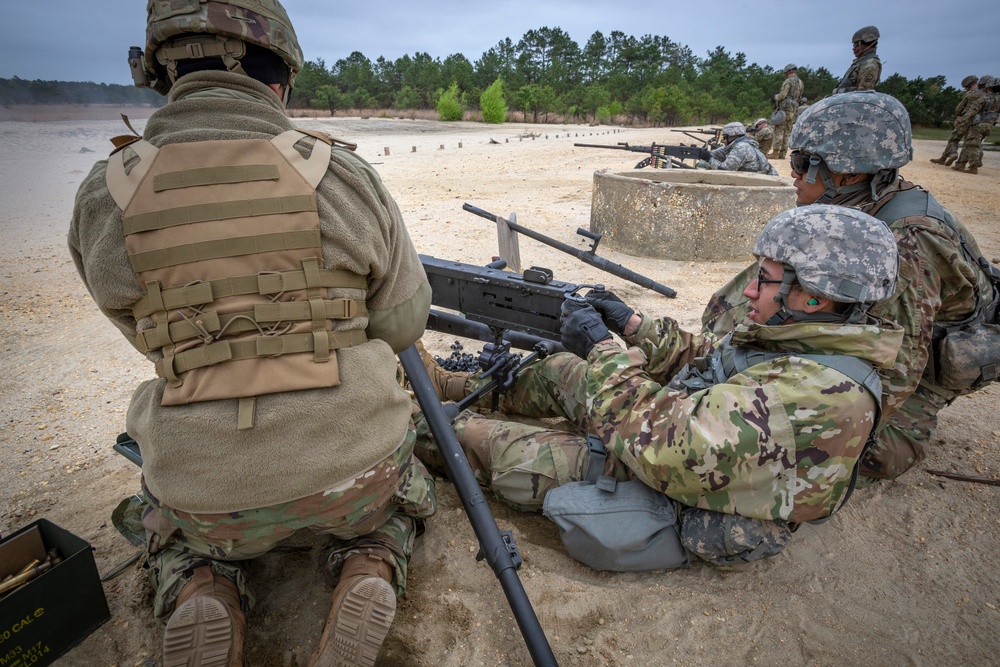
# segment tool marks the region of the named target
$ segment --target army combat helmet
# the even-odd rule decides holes
[[[784,268],[779,294],[775,298],[782,307],[765,324],[774,326],[790,318],[799,321],[862,322],[871,304],[887,298],[894,292],[898,269],[898,251],[894,236],[884,223],[861,211],[845,207],[813,204],[782,212],[770,220],[760,234],[753,249],[754,256],[772,259],[782,264]],[[794,283],[798,283],[807,293],[822,296],[839,303],[852,305],[835,312],[806,313],[788,308],[786,299]]]
[[[885,184],[896,180],[899,168],[910,162],[913,156],[910,120],[905,107],[894,97],[873,91],[857,91],[830,96],[809,106],[795,122],[788,144],[794,157],[809,163],[804,173],[806,182],[814,184],[818,175],[827,189],[815,203],[826,203],[839,194],[854,192],[871,187],[873,200],[878,200],[877,190]],[[836,187],[830,172],[846,174],[874,174],[870,182]]]
[[[731,139],[738,137],[746,135],[746,127],[740,122],[731,122],[723,126],[721,133],[722,137],[727,137]]]
[[[286,97],[303,65],[303,55],[287,13],[278,0],[149,0],[147,6],[146,48],[144,53],[137,47],[130,48],[129,59],[135,85],[149,87],[165,95],[178,77],[178,63],[187,60],[218,57],[229,71],[246,75],[240,60],[246,56],[248,44],[277,54],[288,68],[288,81]]]
[[[975,74],[964,77],[961,81],[961,85],[963,89],[968,87],[977,82],[977,78]]]
[[[878,28],[875,26],[866,26],[856,31],[852,37],[852,44],[859,41],[868,44],[875,42],[879,39],[880,35]]]

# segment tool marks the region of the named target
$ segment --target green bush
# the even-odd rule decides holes
[[[457,83],[452,83],[448,90],[440,93],[436,104],[439,120],[444,121],[457,121],[462,119],[464,114],[465,108],[461,101]]]
[[[482,113],[484,122],[498,124],[504,122],[508,108],[503,90],[503,81],[499,76],[490,86],[485,89],[480,97],[480,106]]]
[[[611,101],[609,104],[598,107],[596,113],[597,121],[602,124],[611,123],[614,119],[615,116],[620,116],[624,111],[621,103],[617,101]]]

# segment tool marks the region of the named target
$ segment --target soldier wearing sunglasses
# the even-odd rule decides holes
[[[900,277],[895,294],[873,306],[872,313],[903,325],[905,339],[894,364],[883,373],[883,420],[876,447],[866,457],[860,473],[874,479],[892,479],[926,458],[929,443],[937,425],[937,412],[956,398],[983,385],[988,370],[973,369],[971,381],[950,376],[941,355],[943,337],[970,319],[989,320],[996,317],[997,299],[977,243],[967,229],[928,192],[901,177],[898,170],[912,160],[910,117],[901,103],[893,97],[867,90],[831,96],[811,106],[796,124],[789,143],[798,206],[826,203],[859,209],[883,221],[894,232],[900,252]],[[756,277],[757,265],[750,266],[714,295],[702,318],[706,331],[727,332],[751,310],[741,291]]]

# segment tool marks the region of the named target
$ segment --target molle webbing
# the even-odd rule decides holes
[[[133,305],[133,314],[138,319],[149,316],[155,311],[167,311],[208,303],[218,298],[250,294],[275,295],[307,288],[305,272],[301,270],[265,273],[195,283],[182,287],[160,290],[158,283],[147,283],[148,294]],[[318,286],[324,288],[340,287],[366,290],[367,282],[365,277],[348,271],[320,269]]]
[[[137,273],[141,273],[191,263],[261,253],[316,248],[320,243],[320,230],[308,230],[213,240],[130,254],[133,268]]]
[[[315,189],[328,169],[331,143],[325,134],[288,131],[272,139],[212,141],[172,144],[157,148],[140,139],[111,157],[108,169],[108,188],[123,210],[123,225],[130,262],[146,294],[133,305],[133,314],[145,328],[137,333],[136,345],[143,351],[162,353],[155,370],[168,381],[163,394],[163,406],[230,398],[249,399],[260,394],[336,386],[341,380],[335,350],[367,341],[361,322],[348,329],[343,324],[368,316],[364,298],[331,297],[329,289],[367,290],[367,277],[349,271],[323,269],[323,250]],[[252,426],[253,400],[240,400],[240,429]],[[304,157],[294,146],[309,135],[312,146]]]
[[[216,311],[209,311],[196,314],[175,322],[160,321],[155,328],[138,332],[135,345],[144,353],[193,338],[199,338],[209,343],[217,339],[216,333],[224,332],[232,335],[255,330],[260,331],[262,323],[275,325],[291,321],[312,321],[311,305],[307,302],[256,304],[253,311],[236,312],[220,316]],[[367,315],[367,308],[363,302],[347,299],[324,300],[325,311],[323,319],[344,320]]]
[[[168,379],[177,378],[181,374],[194,369],[217,364],[226,361],[249,359],[256,357],[277,357],[281,355],[317,351],[314,344],[314,337],[310,334],[287,334],[272,336],[259,336],[253,339],[237,341],[222,341],[164,357],[164,359],[155,363],[157,374]],[[364,330],[350,330],[342,332],[328,332],[328,341],[327,351],[360,344],[367,340]]]

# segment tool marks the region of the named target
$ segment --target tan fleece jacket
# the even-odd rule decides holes
[[[143,475],[149,490],[166,505],[183,511],[214,513],[266,507],[319,493],[357,477],[390,454],[401,444],[410,419],[410,398],[397,384],[395,355],[422,335],[430,303],[430,288],[397,206],[372,167],[352,152],[334,146],[329,168],[317,191],[325,267],[368,275],[367,319],[352,320],[345,328],[366,326],[369,342],[337,351],[341,381],[338,387],[258,396],[255,428],[237,432],[237,399],[164,407],[160,403],[165,380],[157,378],[138,385],[127,413],[126,431],[140,443],[143,455]],[[143,137],[154,145],[206,140],[270,138],[293,127],[274,93],[266,86],[241,75],[224,72],[204,72],[186,76],[172,89],[168,104],[150,116]],[[68,238],[70,250],[80,275],[103,313],[133,342],[137,325],[129,307],[143,294],[126,255],[121,213],[105,186],[106,160],[98,162],[79,188]],[[330,298],[359,296],[349,290],[331,290]]]

